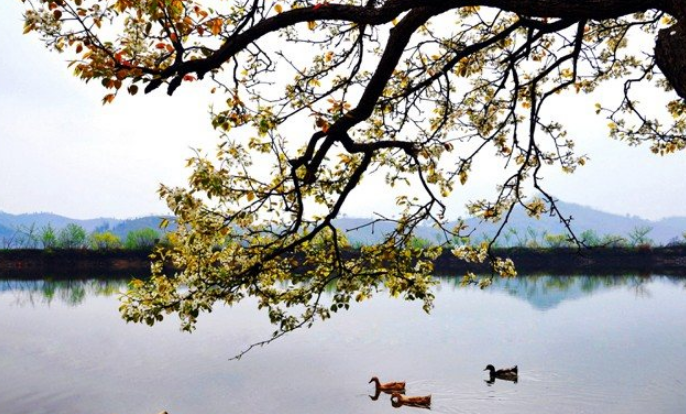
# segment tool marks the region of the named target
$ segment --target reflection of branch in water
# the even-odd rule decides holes
[[[652,297],[652,293],[651,292],[646,284],[641,283],[632,287],[634,291],[635,295],[636,298],[647,299],[651,298]]]
[[[77,306],[83,303],[87,297],[112,296],[120,293],[126,287],[127,281],[119,279],[113,280],[103,280],[92,279],[88,280],[61,280],[57,281],[45,280],[22,281],[10,280],[0,280],[0,292],[9,292],[14,298],[13,304],[20,307],[27,306],[50,306],[56,300],[69,306]]]

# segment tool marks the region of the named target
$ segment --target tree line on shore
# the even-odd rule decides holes
[[[673,246],[686,244],[686,232],[682,233],[681,238],[675,237],[665,244],[657,243],[649,236],[653,228],[649,226],[636,226],[625,235],[619,234],[601,234],[592,229],[588,229],[578,234],[578,240],[584,247],[595,248],[601,247],[610,248],[634,248],[643,249],[662,246]],[[575,241],[568,233],[556,233],[538,229],[530,226],[523,230],[512,227],[508,228],[493,244],[493,248],[551,249],[570,248],[578,247]],[[491,237],[484,232],[481,237],[461,238],[454,238],[451,244],[455,246],[461,246],[469,243],[477,245],[491,242]],[[441,244],[427,238],[415,237],[410,240],[411,247],[420,249]],[[351,244],[355,248],[361,248],[365,243],[355,242]]]
[[[121,237],[105,227],[96,229],[90,233],[78,224],[71,223],[61,228],[56,228],[49,224],[39,227],[35,224],[17,227],[12,236],[3,238],[0,246],[4,249],[72,249],[113,250],[117,249],[138,250],[150,249],[160,242],[167,243],[167,235],[153,228],[147,227],[128,231],[125,237]],[[571,237],[564,233],[554,233],[530,227],[524,229],[508,228],[494,244],[494,248],[509,248],[550,249],[575,247],[576,245]],[[637,226],[625,235],[615,234],[599,234],[596,230],[589,229],[579,233],[579,240],[588,247],[629,248],[647,248],[660,246],[650,238],[651,226]],[[415,237],[410,240],[411,247],[421,249],[442,244],[426,238]],[[680,239],[674,238],[667,245],[686,244],[686,231]],[[489,236],[485,233],[479,238],[472,238],[471,243],[490,242]],[[451,245],[458,246],[471,242],[467,239],[454,238]],[[367,245],[363,241],[353,240],[350,245],[355,250]]]
[[[78,224],[71,223],[59,229],[49,224],[39,227],[34,224],[27,226],[18,226],[12,236],[3,238],[2,243],[2,248],[7,249],[77,249],[110,250],[118,249],[139,250],[150,249],[162,241],[164,236],[157,230],[149,227],[129,231],[123,239],[113,232],[105,229],[88,232]]]

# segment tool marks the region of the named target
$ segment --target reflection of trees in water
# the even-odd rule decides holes
[[[547,275],[545,276],[535,276],[521,277],[518,281],[507,280],[503,281],[503,289],[515,296],[523,296],[531,303],[538,308],[547,309],[553,308],[566,299],[573,299],[591,295],[606,290],[625,287],[635,290],[640,297],[649,297],[648,285],[653,281],[654,276],[626,275],[604,276],[559,276]]]
[[[551,275],[519,276],[511,279],[495,278],[492,286],[486,289],[501,290],[511,295],[525,299],[537,308],[548,309],[555,307],[564,300],[583,297],[606,290],[620,288],[627,288],[634,292],[636,297],[645,298],[651,298],[649,285],[656,280],[678,284],[684,283],[684,278],[680,277],[628,274],[626,275],[614,275],[562,276]],[[442,284],[448,284],[455,289],[460,287],[460,277],[442,279]]]
[[[683,277],[630,275],[600,276],[571,276],[537,275],[535,276],[520,276],[511,279],[495,278],[493,285],[485,290],[494,290],[505,291],[511,295],[525,299],[540,308],[550,308],[564,300],[590,295],[604,290],[625,287],[634,291],[637,298],[651,298],[649,286],[654,280],[666,281],[682,286],[686,290],[686,282]],[[16,304],[23,306],[49,305],[55,301],[71,306],[77,306],[83,303],[87,297],[107,297],[116,295],[126,290],[128,280],[119,278],[107,279],[43,280],[24,281],[10,280],[0,280],[0,294],[8,292],[16,297]],[[438,288],[445,286],[455,289],[460,289],[460,277],[440,277],[441,283]],[[329,284],[326,289],[329,296],[335,295],[336,290],[335,284]],[[538,303],[545,298],[548,303]]]
[[[127,285],[127,280],[119,279],[82,279],[78,280],[34,280],[30,281],[0,280],[0,293],[6,292],[15,297],[15,303],[20,306],[50,305],[55,301],[71,306],[77,306],[83,303],[87,297],[112,296],[124,291]]]
[[[614,276],[559,276],[548,275],[544,276],[535,276],[519,277],[515,284],[515,288],[520,287],[525,289],[533,294],[538,293],[566,292],[572,289],[578,289],[582,292],[589,294],[598,291],[616,287],[625,287],[638,288],[643,287],[652,281],[653,276],[624,275]],[[512,280],[505,280],[505,288],[510,287]]]

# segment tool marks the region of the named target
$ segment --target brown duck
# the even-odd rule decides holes
[[[369,382],[370,383],[374,382],[375,384],[377,394],[380,392],[392,393],[395,392],[401,393],[405,391],[405,382],[395,382],[381,383],[378,378],[374,375]]]
[[[489,371],[490,380],[486,382],[493,384],[492,383],[497,379],[515,382],[515,384],[518,380],[518,366],[496,370],[493,365],[489,364],[483,371]]]
[[[393,393],[391,397],[391,402],[394,407],[399,407],[404,405],[408,406],[429,408],[431,404],[431,395],[425,396],[407,396],[397,393]]]

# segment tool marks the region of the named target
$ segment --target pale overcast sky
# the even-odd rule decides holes
[[[184,169],[185,159],[192,155],[191,147],[213,150],[218,140],[209,123],[207,89],[195,84],[183,87],[170,99],[161,90],[153,95],[118,98],[112,105],[102,106],[101,100],[105,92],[96,82],[87,85],[73,77],[65,62],[66,56],[48,52],[34,34],[22,35],[22,3],[18,0],[1,0],[0,6],[0,210],[14,214],[47,211],[75,218],[113,217],[125,218],[168,213],[164,204],[158,200],[156,193],[159,183],[181,185],[189,173]],[[568,122],[570,136],[577,138],[577,154],[589,154],[592,161],[572,175],[549,171],[546,180],[549,190],[562,200],[586,205],[605,211],[657,219],[670,216],[686,216],[686,152],[664,157],[653,156],[647,146],[632,148],[607,138],[607,120],[593,114],[593,104],[600,97],[576,97],[552,108],[562,122]],[[380,180],[370,179],[365,181],[345,211],[350,216],[369,217],[373,211],[391,212],[395,203],[394,195],[382,189]],[[470,198],[493,195],[492,178],[497,171],[476,168],[466,189],[460,189],[450,198],[450,205],[461,206]]]

